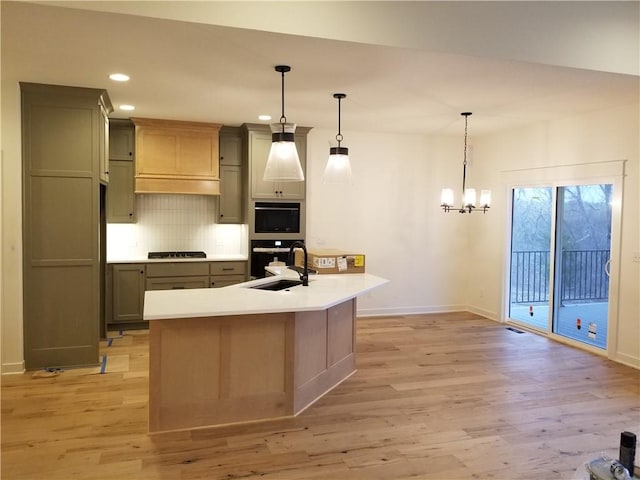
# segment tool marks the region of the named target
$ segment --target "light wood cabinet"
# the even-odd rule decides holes
[[[112,109],[106,90],[25,83],[21,83],[22,103],[23,205],[23,274],[24,344],[25,366],[30,370],[46,367],[64,367],[98,364],[98,357],[103,286],[100,263],[100,183],[103,177],[107,119],[106,114]]]
[[[112,319],[113,323],[141,322],[143,318],[143,311],[145,284],[145,264],[115,264],[111,266],[113,282],[112,285]]]
[[[215,195],[220,194],[219,179],[219,143],[218,134],[221,124],[135,118],[131,118],[135,126],[136,169],[135,186],[135,193],[173,193]]]
[[[305,181],[299,182],[274,182],[262,180],[272,141],[270,129],[263,125],[245,124],[247,135],[248,163],[250,174],[251,198],[256,199],[284,199],[301,200],[305,198]],[[297,127],[295,137],[295,141],[302,168],[306,175],[306,137],[310,127]]]

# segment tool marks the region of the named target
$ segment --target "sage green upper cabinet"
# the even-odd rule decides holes
[[[112,119],[110,124],[109,147],[109,156],[110,160],[123,160],[134,161],[135,136],[135,130],[133,124],[128,120]]]
[[[110,159],[109,163],[110,181],[107,190],[107,223],[134,223],[136,219],[136,205],[134,189],[135,168],[134,159],[134,148],[135,130],[133,124],[127,120],[113,119],[110,126],[109,141],[109,151]]]
[[[220,193],[218,215],[218,223],[229,224],[243,223],[244,174],[242,163],[242,138],[240,129],[236,127],[222,127],[219,138],[220,156]]]
[[[264,181],[263,176],[272,141],[271,133],[269,127],[264,125],[245,124],[247,141],[248,159],[250,174],[251,198],[256,199],[304,200],[305,196],[305,181],[299,182],[278,182]],[[295,141],[302,168],[306,175],[306,137],[310,127],[297,127],[295,135]]]
[[[223,126],[220,131],[219,139],[220,165],[242,166],[242,138],[240,129],[237,127],[231,127]]]
[[[133,161],[114,160],[110,160],[110,182],[107,191],[107,223],[135,223],[136,217],[134,186],[135,169]]]
[[[21,83],[22,107],[23,201],[23,307],[25,367],[29,370],[46,367],[64,367],[98,365],[101,308],[100,229],[100,185],[105,169],[101,163],[106,152],[105,114],[113,110],[106,90],[25,83]]]

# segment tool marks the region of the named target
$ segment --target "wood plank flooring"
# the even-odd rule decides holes
[[[148,436],[148,336],[146,331],[131,332],[102,345],[101,352],[118,359],[117,371],[80,370],[70,370],[49,378],[34,378],[33,373],[2,377],[2,480],[37,479],[358,479],[583,479],[582,466],[603,451],[615,452],[623,429],[640,434],[640,371],[530,333],[518,334],[499,324],[468,313],[358,319],[358,372],[298,417],[270,422]]]

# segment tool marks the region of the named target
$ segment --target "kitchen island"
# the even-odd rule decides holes
[[[144,319],[149,321],[150,338],[149,399],[149,429],[150,433],[199,428],[295,416],[356,371],[355,353],[356,297],[386,283],[385,279],[369,274],[312,275],[308,287],[296,286],[281,291],[272,291],[253,288],[282,279],[297,279],[297,272],[282,268],[277,275],[217,289],[150,291],[145,292]]]

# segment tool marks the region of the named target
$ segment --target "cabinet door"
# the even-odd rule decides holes
[[[257,132],[249,132],[249,157],[251,177],[251,196],[254,198],[278,198],[278,192],[274,182],[264,181],[263,177],[269,152],[271,145],[271,136],[269,133]]]
[[[199,276],[197,277],[164,277],[148,278],[146,282],[146,290],[161,290],[184,289],[205,288],[209,288],[209,276]]]
[[[145,284],[145,264],[117,264],[113,266],[113,314],[112,323],[132,322],[141,321],[143,318],[143,308]]]
[[[136,222],[135,213],[134,174],[134,163],[129,160],[111,160],[110,161],[110,182],[107,189],[107,223],[132,223]]]
[[[188,177],[193,176],[214,179],[219,179],[219,167],[218,138],[217,131],[184,130],[159,127],[147,127],[138,130],[136,148],[137,175],[154,175],[178,177],[184,176]]]
[[[99,109],[100,115],[99,150],[99,178],[101,183],[105,184],[109,184],[109,121],[107,113],[103,106],[101,104]]]
[[[251,194],[253,198],[271,198],[294,199],[304,199],[305,191],[305,181],[299,182],[278,182],[264,181],[263,177],[272,141],[270,133],[262,132],[249,132],[249,157],[251,173]],[[305,173],[306,157],[306,137],[302,136],[296,135],[295,139],[297,148],[303,171]]]
[[[135,136],[133,127],[115,127],[112,125],[110,129],[109,140],[109,160],[123,160],[134,161],[134,140]]]
[[[221,165],[220,170],[220,189],[219,206],[218,223],[234,224],[235,223],[242,223],[243,218],[242,201],[243,196],[242,181],[242,171],[240,166]]]
[[[245,275],[217,275],[209,277],[211,278],[210,287],[213,288],[218,288],[236,284],[246,281]]]
[[[221,134],[219,138],[220,162],[219,162],[221,166],[226,165],[231,165],[240,166],[242,162],[242,143],[240,134],[238,133],[237,135]]]

